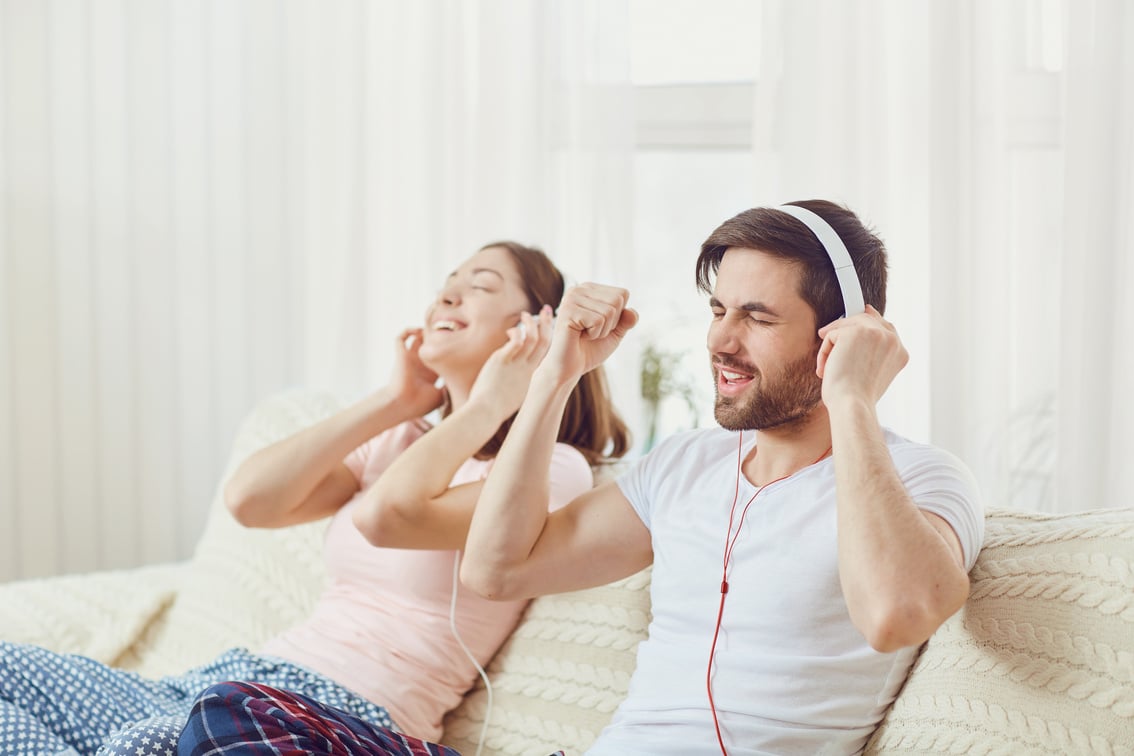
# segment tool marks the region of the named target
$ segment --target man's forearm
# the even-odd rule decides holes
[[[462,579],[489,597],[505,592],[510,571],[529,557],[546,521],[549,492],[548,472],[560,425],[574,382],[562,383],[545,372],[536,371],[524,402],[497,457],[479,498],[470,528],[462,568]]]
[[[921,643],[964,602],[968,589],[967,577],[950,544],[917,507],[902,482],[893,463],[873,406],[865,402],[850,401],[836,408],[829,408],[838,500],[838,554],[840,580],[852,619],[875,649],[888,650]]]

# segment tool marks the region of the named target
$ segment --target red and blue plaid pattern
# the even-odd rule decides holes
[[[371,724],[346,712],[302,695],[255,683],[228,682],[213,685],[198,698],[178,743],[178,756],[213,756],[219,754],[235,754],[241,756],[308,756],[312,754],[331,756],[461,756],[454,749],[405,735],[388,728]],[[563,756],[561,751],[551,756]]]

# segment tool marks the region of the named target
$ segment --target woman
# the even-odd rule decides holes
[[[194,697],[218,681],[238,679],[265,684],[322,700],[363,719],[435,740],[443,714],[455,706],[476,677],[476,666],[461,649],[462,641],[483,666],[517,623],[524,604],[488,602],[455,587],[454,570],[480,487],[548,342],[537,322],[548,322],[563,293],[563,277],[542,252],[508,241],[484,246],[451,274],[427,312],[424,328],[404,331],[398,338],[396,366],[389,384],[355,405],[247,458],[225,486],[226,503],[240,522],[253,527],[282,527],[333,515],[325,541],[329,582],[309,619],[268,642],[258,654],[235,648],[207,666],[152,682],[81,657],[57,655],[37,647],[0,643],[0,751],[6,754],[82,753],[137,754],[172,752]],[[549,507],[561,506],[594,484],[589,465],[626,452],[627,431],[611,406],[599,374],[572,397],[573,415],[563,426],[550,470]],[[421,417],[439,407],[445,419],[429,431]],[[450,631],[450,598],[457,589],[453,615],[460,639]]]

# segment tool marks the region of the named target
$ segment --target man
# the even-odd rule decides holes
[[[723,223],[704,243],[697,266],[698,285],[711,290],[708,347],[715,383],[717,428],[688,432],[666,440],[619,479],[591,491],[550,516],[540,504],[546,497],[546,469],[567,396],[578,378],[604,361],[638,320],[623,289],[588,283],[569,292],[559,310],[553,339],[479,499],[460,572],[465,584],[489,597],[507,598],[581,589],[625,577],[652,563],[652,619],[625,702],[588,753],[598,755],[853,753],[860,751],[902,683],[920,645],[966,601],[969,571],[983,539],[983,516],[972,477],[960,462],[941,450],[907,441],[879,426],[875,405],[908,358],[895,330],[884,318],[886,267],[884,245],[849,210],[825,201],[794,203],[828,223],[850,252],[867,304],[864,312],[845,318],[835,267],[815,231],[790,209],[756,208]]]
[[[568,397],[580,377],[606,360],[637,321],[624,289],[587,283],[567,293],[554,323],[546,307],[537,319],[524,315],[524,329],[551,343],[482,490],[469,532],[460,576],[468,586],[491,598],[529,597],[605,584],[652,565],[652,619],[626,699],[588,753],[592,756],[688,756],[692,754],[849,754],[859,752],[899,689],[919,647],[968,597],[968,574],[983,539],[983,516],[972,477],[960,462],[941,450],[908,441],[880,427],[874,407],[908,357],[893,327],[883,319],[886,275],[885,247],[851,212],[827,201],[749,210],[722,224],[704,244],[697,265],[697,284],[711,293],[708,349],[716,386],[716,416],[720,426],[670,437],[617,480],[599,487],[549,515],[546,507],[549,463]],[[265,747],[240,753],[272,753],[271,746],[301,737],[328,753],[378,754],[452,753],[378,728],[324,705],[284,692],[233,684],[200,700],[178,746],[181,754],[215,753],[209,727],[239,721]]]

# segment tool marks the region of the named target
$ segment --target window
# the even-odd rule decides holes
[[[684,428],[713,424],[713,394],[704,342],[708,321],[707,298],[697,293],[694,282],[694,265],[702,241],[719,223],[751,205],[753,168],[751,146],[753,88],[760,69],[761,4],[736,0],[665,0],[661,2],[630,0],[631,78],[634,85],[636,122],[634,233],[636,284],[634,303],[644,318],[637,334],[643,357],[649,347],[660,351],[673,392],[656,407],[645,406],[647,427],[653,419],[658,438]],[[644,449],[649,446],[648,429],[638,438]]]

